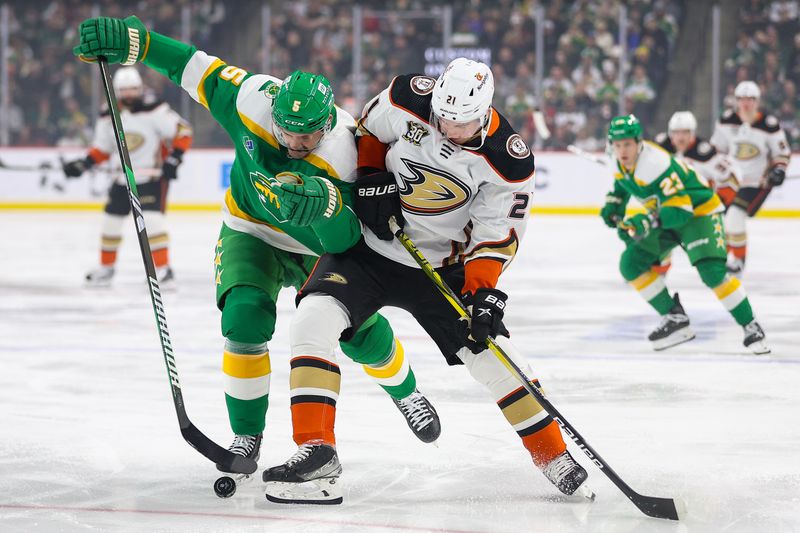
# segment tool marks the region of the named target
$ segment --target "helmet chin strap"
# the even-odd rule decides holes
[[[488,134],[489,126],[491,122],[491,114],[494,112],[491,106],[482,119],[480,127],[478,131],[464,143],[453,143],[462,148],[463,149],[473,151],[480,149],[483,145]],[[439,118],[433,110],[431,110],[431,116],[435,124],[437,131],[444,136],[444,134],[441,130],[439,124]],[[472,141],[478,137],[480,134],[480,143],[476,146],[469,146],[466,144]]]

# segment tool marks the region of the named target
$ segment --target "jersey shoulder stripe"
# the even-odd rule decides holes
[[[653,138],[653,142],[657,144],[667,151],[673,154],[677,151],[676,150],[669,137],[667,132],[660,132]]]
[[[778,120],[775,116],[763,113],[761,113],[759,117],[752,125],[753,128],[762,130],[768,133],[774,133],[779,132],[781,128]]]
[[[419,74],[407,74],[395,77],[389,89],[389,95],[392,105],[412,114],[425,123],[429,123],[431,95],[436,79]]]
[[[493,108],[489,132],[482,146],[474,152],[483,156],[492,168],[505,180],[511,182],[520,182],[528,179],[533,175],[535,168],[534,157],[528,145],[509,123],[497,110]]]

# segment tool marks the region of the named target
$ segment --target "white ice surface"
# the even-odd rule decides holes
[[[667,284],[679,291],[697,333],[697,340],[659,354],[651,351],[644,337],[659,320],[616,272],[621,244],[597,217],[534,217],[518,258],[504,277],[501,285],[510,295],[507,325],[557,407],[625,481],[642,494],[686,499],[689,516],[681,523],[646,518],[577,450],[573,454],[588,467],[596,501],[589,505],[560,496],[537,470],[485,391],[460,367],[448,368],[434,346],[406,313],[391,308],[387,313],[415,369],[421,390],[436,404],[444,426],[439,448],[416,441],[390,400],[350,360],[341,360],[343,379],[337,422],[338,449],[344,466],[344,505],[327,507],[283,506],[265,501],[259,480],[241,488],[231,500],[219,500],[212,492],[215,468],[180,437],[131,222],[112,290],[83,289],[81,276],[96,261],[100,215],[92,213],[3,212],[0,218],[0,531],[149,531],[284,531],[613,532],[756,531],[763,533],[800,531],[800,283],[799,220],[753,220],[745,285],[774,352],[768,358],[749,355],[741,345],[742,333],[678,251]],[[171,253],[180,288],[164,300],[188,413],[196,425],[225,446],[231,438],[224,407],[220,365],[222,344],[212,282],[212,258],[219,222],[217,214],[171,214]],[[288,403],[287,333],[293,306],[291,290],[280,299],[277,332],[271,344],[273,378],[261,468],[283,462],[293,452]]]

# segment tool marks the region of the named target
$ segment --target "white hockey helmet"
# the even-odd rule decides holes
[[[138,71],[135,67],[129,66],[120,68],[114,73],[113,80],[113,84],[115,91],[119,92],[119,91],[127,89],[143,89],[143,81]]]
[[[668,131],[670,132],[678,130],[685,130],[696,131],[697,127],[697,120],[691,111],[678,111],[673,114],[668,123]]]
[[[432,91],[431,109],[436,117],[457,122],[466,122],[485,117],[492,103],[494,91],[494,82],[492,72],[486,64],[461,57],[453,60],[438,78]]]
[[[761,92],[758,86],[755,82],[748,80],[739,83],[736,87],[734,91],[734,96],[737,98],[745,98],[749,97],[757,99],[760,99]]]

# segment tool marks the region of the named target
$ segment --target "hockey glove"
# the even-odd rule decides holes
[[[86,158],[63,163],[63,169],[64,173],[67,178],[78,178],[87,170],[96,164],[91,157],[87,156]]]
[[[320,224],[334,217],[342,209],[342,201],[340,192],[328,179],[314,176],[304,176],[299,183],[281,183],[279,188],[276,184],[272,189],[279,201],[281,214],[292,224],[296,226],[306,226]]]
[[[402,229],[404,222],[395,175],[390,172],[379,172],[358,179],[355,184],[356,194],[354,205],[355,212],[359,219],[382,240],[391,241],[394,235],[389,226],[389,219],[394,216],[397,223]]]
[[[465,329],[465,345],[474,353],[480,353],[487,348],[486,341],[489,336],[493,338],[499,335],[510,336],[502,321],[506,305],[507,295],[498,289],[490,288],[478,288],[474,294],[468,293],[462,296],[462,300],[471,312],[472,317],[470,326]]]
[[[132,65],[142,58],[147,47],[148,31],[142,22],[136,16],[130,16],[123,20],[109,17],[101,17],[84,20],[79,27],[80,44],[73,48],[73,54],[86,61],[96,61],[99,56],[105,57],[109,63],[120,63],[124,65]]]
[[[600,212],[600,215],[607,226],[611,228],[616,228],[619,222],[624,218],[626,206],[623,199],[613,194],[609,193],[606,197],[606,202]]]
[[[162,178],[169,180],[173,180],[177,178],[177,167],[181,164],[184,151],[175,148],[170,155],[164,160],[162,167]]]
[[[776,166],[772,168],[769,172],[767,176],[767,181],[770,185],[775,186],[780,186],[784,182],[786,175],[785,168]]]
[[[644,239],[650,232],[653,227],[653,221],[649,214],[645,214],[639,213],[625,219],[619,225],[620,229],[627,231],[628,235],[637,241]]]

